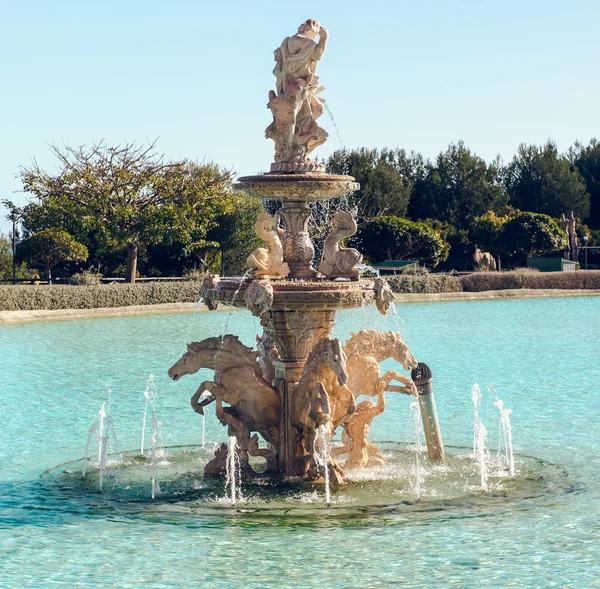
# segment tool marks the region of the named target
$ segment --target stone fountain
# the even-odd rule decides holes
[[[387,314],[395,297],[384,279],[362,280],[357,266],[363,258],[357,250],[340,246],[340,242],[356,233],[357,225],[350,211],[338,210],[332,218],[333,229],[324,242],[322,259],[315,270],[315,250],[308,230],[312,202],[342,197],[359,188],[353,177],[327,174],[323,165],[308,158],[313,149],[326,141],[328,134],[317,122],[324,109],[316,66],[326,50],[328,31],[316,20],[307,20],[275,50],[276,91],[270,91],[268,106],[274,118],[266,130],[266,137],[275,141],[275,157],[269,173],[239,178],[239,188],[252,197],[279,201],[282,206],[274,216],[263,210],[256,221],[256,233],[266,244],[249,254],[247,278],[220,278],[209,274],[203,283],[201,295],[209,309],[216,309],[219,303],[247,308],[260,319],[263,332],[257,338],[258,352],[242,344],[234,334],[191,343],[186,354],[168,370],[174,381],[203,367],[215,370],[213,381],[203,381],[192,399],[192,407],[202,415],[205,407],[214,401],[217,417],[237,439],[240,462],[250,474],[250,456],[260,456],[266,460],[266,473],[314,479],[322,475],[314,458],[315,439],[318,428],[325,427],[330,437],[341,428],[343,446],[334,450],[328,473],[334,481],[343,482],[344,469],[384,464],[385,459],[367,437],[371,421],[385,410],[385,391],[418,395],[413,379],[394,370],[380,376],[379,361],[393,357],[406,371],[419,365],[398,333],[367,329],[352,335],[345,345],[330,336],[338,309],[356,308],[375,303],[380,313]],[[224,443],[204,469],[208,475],[225,471],[228,447]],[[377,401],[355,402],[358,395],[377,397]],[[342,469],[335,459],[343,454],[349,455]],[[259,434],[267,445],[262,448]]]

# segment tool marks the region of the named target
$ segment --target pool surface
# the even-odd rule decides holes
[[[45,469],[83,457],[88,431],[103,401],[113,418],[118,450],[134,450],[140,446],[146,382],[153,373],[158,393],[155,404],[164,446],[200,444],[202,419],[190,409],[189,400],[200,382],[213,374],[207,370],[172,383],[165,372],[185,350],[185,343],[224,333],[236,333],[249,346],[261,329],[256,318],[243,311],[112,318],[0,326],[0,587],[294,588],[523,587],[600,588],[600,297],[569,298],[474,301],[397,305],[397,317],[382,317],[372,308],[338,313],[335,335],[343,339],[363,327],[400,331],[416,357],[432,366],[439,421],[446,445],[470,448],[473,440],[472,386],[477,381],[483,393],[481,417],[489,432],[490,451],[495,452],[499,438],[499,414],[487,385],[491,382],[512,414],[514,450],[520,456],[541,460],[514,490],[461,493],[460,499],[431,500],[433,483],[424,476],[422,494],[428,501],[408,501],[400,507],[342,509],[343,489],[329,511],[320,506],[319,493],[307,494],[307,509],[252,510],[252,501],[232,508],[222,503],[209,510],[195,504],[193,495],[179,502],[167,493],[156,498],[117,495],[69,483],[68,474],[51,480],[39,476]],[[387,394],[387,412],[375,420],[370,437],[403,446],[414,442],[414,429],[407,396]],[[225,440],[225,431],[208,408],[205,434],[209,444]]]

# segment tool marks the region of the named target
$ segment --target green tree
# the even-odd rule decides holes
[[[402,216],[406,215],[410,198],[412,184],[408,177],[403,176],[400,163],[406,163],[407,157],[402,161],[399,155],[407,156],[404,152],[395,152],[386,149],[380,152],[375,149],[361,148],[353,151],[339,150],[334,152],[328,160],[326,165],[328,172],[353,176],[360,185],[360,189],[353,194],[350,199],[352,206],[357,208],[359,218],[370,219],[383,215]]]
[[[521,212],[510,207],[506,207],[497,213],[493,211],[489,211],[473,220],[469,230],[469,236],[474,246],[491,253],[495,256],[498,270],[502,269],[501,260],[501,254],[504,248],[501,238],[503,229],[506,222]]]
[[[235,276],[242,275],[247,269],[247,258],[250,252],[263,244],[262,240],[257,237],[255,230],[256,219],[262,207],[260,200],[243,195],[234,196],[234,205],[231,211],[217,218],[215,228],[208,233],[208,238],[218,244],[219,264],[218,272],[225,276]]]
[[[415,180],[415,186],[408,212],[413,219],[434,218],[451,224],[459,230],[467,229],[473,219],[489,210],[496,210],[507,204],[508,199],[501,181],[501,164],[499,158],[489,164],[466,147],[462,141],[457,144],[451,144],[447,150],[439,154],[434,162],[425,164],[425,174]]]
[[[512,161],[505,169],[505,185],[510,198],[510,204],[519,210],[541,213],[559,218],[562,213],[568,215],[572,210],[578,218],[587,218],[590,210],[590,200],[585,181],[567,157],[559,155],[555,144],[548,142],[542,147],[522,144]]]
[[[61,262],[68,261],[78,262],[87,260],[88,252],[86,247],[77,241],[65,231],[57,229],[45,229],[26,238],[19,245],[18,258],[32,266],[39,266],[43,267],[48,277],[49,282],[52,283],[52,268]]]
[[[498,239],[499,246],[505,254],[523,257],[559,252],[567,247],[567,235],[561,228],[556,220],[546,214],[527,212],[521,212],[516,214],[504,223]]]
[[[38,204],[51,207],[55,218],[65,215],[83,231],[93,232],[97,241],[112,248],[127,247],[127,262],[126,281],[135,282],[139,246],[158,243],[171,243],[177,239],[191,246],[192,240],[199,244],[227,201],[231,174],[211,164],[201,165],[187,161],[167,162],[154,152],[155,144],[140,148],[133,143],[110,147],[101,142],[90,147],[73,148],[52,146],[52,151],[59,160],[60,168],[57,174],[47,173],[36,164],[29,168],[22,168],[21,173],[24,189],[38,197]],[[75,211],[79,219],[73,221]]]
[[[584,219],[589,226],[594,229],[600,229],[600,143],[594,137],[586,147],[577,142],[572,149],[572,163],[584,179],[586,184],[587,191],[590,196],[590,207],[589,216]]]
[[[385,216],[364,223],[359,226],[357,233],[350,241],[351,245],[357,248],[373,263],[385,260],[417,259],[424,265],[434,267],[446,258],[448,251],[448,246],[441,237],[439,233],[424,223],[416,223],[399,217]]]
[[[13,270],[13,258],[10,238],[4,235],[0,234],[0,279],[6,279],[12,276]]]
[[[13,202],[5,199],[0,202],[9,211],[5,218],[12,222],[12,229],[11,236],[12,246],[10,249],[12,268],[12,279],[14,285],[16,283],[17,267],[15,256],[16,245],[19,238],[18,225],[22,220],[23,214],[23,209],[18,207]]]

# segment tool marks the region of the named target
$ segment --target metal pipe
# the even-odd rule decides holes
[[[412,371],[411,376],[417,388],[420,408],[428,452],[429,458],[434,461],[442,461],[445,455],[442,438],[440,430],[432,387],[432,372],[428,365],[424,363],[420,363]]]

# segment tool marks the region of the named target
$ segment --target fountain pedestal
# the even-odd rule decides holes
[[[282,202],[275,217],[264,211],[257,216],[256,230],[267,246],[255,249],[248,257],[251,278],[222,279],[208,274],[202,288],[202,297],[211,310],[220,302],[247,308],[262,320],[263,334],[258,338],[260,353],[256,353],[230,334],[193,343],[168,373],[174,379],[207,366],[215,371],[214,381],[203,382],[215,400],[217,417],[239,441],[242,452],[266,458],[268,469],[283,475],[318,478],[324,466],[328,479],[342,480],[342,471],[330,456],[328,440],[337,427],[343,427],[353,443],[367,447],[366,434],[370,421],[362,417],[363,428],[354,428],[353,438],[347,431],[356,410],[355,394],[347,385],[346,354],[339,340],[331,337],[336,310],[364,306],[374,301],[381,313],[386,314],[395,297],[384,279],[361,280],[358,266],[363,256],[353,248],[344,247],[344,241],[355,234],[358,227],[351,211],[337,211],[333,218],[333,229],[324,242],[323,255],[318,272],[313,265],[315,250],[308,233],[312,202],[343,197],[360,188],[351,176],[326,174],[323,165],[307,157],[328,135],[316,122],[324,110],[316,67],[325,50],[329,32],[317,21],[309,19],[275,51],[276,91],[270,90],[268,107],[274,117],[265,134],[275,142],[275,160],[270,173],[239,178],[237,188],[253,198]],[[406,367],[416,365],[414,358],[407,355],[400,338],[391,337],[392,348],[388,344],[382,333],[383,358],[393,357]],[[252,433],[258,431],[270,446],[261,449]],[[376,363],[371,375],[377,383],[384,383]],[[383,395],[385,387],[363,391],[366,395]],[[393,378],[406,378],[390,370],[385,385]],[[216,460],[215,468],[222,468],[222,459]]]

